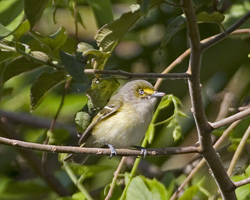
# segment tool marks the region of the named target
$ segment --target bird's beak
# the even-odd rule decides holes
[[[150,96],[153,97],[162,97],[166,95],[165,93],[156,91]]]

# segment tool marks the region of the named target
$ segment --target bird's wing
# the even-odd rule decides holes
[[[91,135],[91,131],[94,127],[97,124],[102,120],[115,113],[122,105],[122,101],[117,100],[115,101],[111,101],[96,115],[93,119],[91,123],[84,132],[81,137],[78,144],[81,145],[86,142],[86,141],[89,137]]]

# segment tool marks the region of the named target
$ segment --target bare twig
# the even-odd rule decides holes
[[[211,127],[214,129],[216,129],[232,123],[238,120],[248,116],[250,115],[250,107],[248,107],[248,108],[243,111],[242,111],[231,116],[216,122],[210,123]]]
[[[234,183],[237,188],[250,183],[250,177],[248,178],[247,178],[243,180],[235,182]]]
[[[235,30],[238,28],[247,21],[250,17],[250,12],[247,13],[247,14],[240,19],[234,24],[231,26],[225,31],[215,36],[206,42],[202,44],[202,49],[204,50],[210,47],[223,39],[233,32]]]
[[[195,167],[188,175],[187,177],[183,182],[178,188],[172,196],[170,200],[174,200],[178,197],[179,193],[180,192],[182,191],[187,183],[189,183],[194,176],[205,163],[206,163],[204,157],[203,159],[199,161],[199,162]],[[231,131],[239,124],[240,120],[233,123],[224,131],[222,135],[216,142],[213,147],[216,149],[220,146],[220,145],[228,136]]]
[[[238,146],[236,151],[235,152],[230,164],[227,172],[230,177],[233,173],[234,168],[236,164],[236,163],[240,156],[247,141],[250,135],[250,126],[249,126],[244,134],[244,135],[241,140]]]
[[[123,156],[115,172],[114,171],[114,176],[111,183],[109,191],[106,197],[105,196],[105,200],[109,200],[112,196],[113,192],[115,188],[116,182],[118,178],[118,174],[119,175],[125,161],[126,157],[124,156]]]
[[[83,71],[87,74],[95,74],[112,75],[117,75],[126,77],[131,78],[160,78],[177,79],[184,79],[190,77],[190,75],[186,73],[173,73],[169,74],[155,73],[132,73],[124,71],[118,70],[100,70],[86,69]]]
[[[172,62],[162,73],[162,74],[166,74],[168,73],[175,67],[185,59],[190,53],[190,48],[188,49]],[[240,30],[236,30],[231,33],[231,35],[242,34],[246,33],[250,33],[250,29],[238,29]],[[207,42],[214,38],[215,37],[219,35],[219,34],[212,36],[205,39],[201,41],[201,43],[202,45]],[[159,78],[156,83],[155,86],[156,89],[158,89],[163,80],[163,78]],[[225,38],[227,36],[226,34]]]

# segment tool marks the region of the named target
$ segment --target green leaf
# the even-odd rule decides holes
[[[24,194],[32,196],[36,199],[36,197],[39,198],[39,196],[43,194],[47,194],[50,190],[49,189],[41,180],[42,179],[31,179],[33,180],[19,181],[12,181],[8,183],[9,184],[5,186],[5,189],[3,193],[7,194],[20,195],[24,195]],[[29,199],[28,197],[27,199]]]
[[[11,31],[4,26],[0,23],[0,39],[2,39],[7,36],[11,34],[12,31]]]
[[[30,91],[31,110],[33,110],[38,106],[42,99],[47,93],[47,92],[60,83],[66,80],[66,73],[63,71],[56,71],[51,74],[47,72],[42,73],[36,80],[32,85]]]
[[[190,187],[182,194],[182,196],[177,200],[182,200],[193,199],[194,195],[198,192],[199,188],[199,187],[198,185],[194,185]]]
[[[64,45],[67,39],[68,35],[64,27],[60,27],[55,33],[49,36],[45,36],[38,33],[34,32],[31,33],[31,36],[45,45],[50,49],[51,53],[51,54],[56,50],[57,50]]]
[[[149,5],[151,0],[142,0],[140,8],[141,13],[144,15],[146,15],[148,13],[149,9]]]
[[[170,100],[169,95],[165,95],[162,99],[158,107],[159,110],[160,108],[160,110],[165,108],[168,107],[171,102],[171,98]]]
[[[138,177],[133,178],[128,188],[126,196],[126,200],[153,200],[166,200],[166,195],[167,197],[166,190],[163,184],[154,179],[153,180],[140,176],[136,176]]]
[[[25,0],[24,7],[25,14],[27,18],[30,23],[31,28],[33,28],[33,27],[36,23],[41,17],[46,6],[49,1],[50,0]]]
[[[177,141],[181,139],[182,137],[181,128],[179,124],[175,124],[175,129],[174,127],[173,135],[174,141]]]
[[[117,90],[120,84],[119,83],[116,78],[112,77],[108,78],[96,80],[93,80],[91,87],[87,92],[87,93],[95,107],[98,108],[103,108],[108,102],[113,93]]]
[[[15,53],[14,52],[6,51],[1,51],[1,48],[0,50],[0,62],[1,62],[5,60],[10,59]]]
[[[113,14],[110,0],[88,0],[88,2],[90,6],[93,11],[97,25],[99,28],[108,23],[112,21],[113,21]]]
[[[181,117],[188,118],[188,115],[183,112],[180,110],[179,109],[176,113],[177,115]]]
[[[29,60],[24,57],[19,57],[15,59],[8,65],[7,65],[3,73],[3,82],[5,82],[11,78],[15,76],[19,75],[25,72],[31,71],[38,68],[42,66],[41,64],[34,62],[33,62]]]
[[[53,132],[49,132],[48,130],[49,138],[49,144],[61,145],[63,143],[68,140],[70,135],[69,131],[68,131],[64,129],[57,129],[53,130]]]
[[[28,20],[26,20],[18,26],[13,32],[12,34],[14,35],[17,40],[30,29],[30,25]]]
[[[91,117],[89,113],[82,111],[79,112],[78,111],[75,117],[75,122],[77,126],[76,129],[77,127],[77,132],[85,132],[83,131],[87,128],[91,121]]]
[[[111,168],[110,166],[96,165],[87,165],[89,166],[78,165],[74,163],[70,163],[72,170],[76,173],[74,174],[80,175],[82,176],[81,180],[86,180],[84,179],[90,178],[96,176],[96,174],[97,174],[110,169]]]
[[[186,26],[186,21],[184,16],[180,16],[176,17],[171,23],[170,22],[167,28],[164,36],[161,43],[162,43],[162,47],[165,47],[176,33],[177,33],[183,28]]]
[[[60,58],[63,65],[66,70],[72,77],[75,81],[79,82],[84,83],[85,81],[84,69],[85,65],[79,61],[76,57],[62,51],[60,51]]]
[[[150,124],[146,133],[146,137],[148,141],[149,144],[151,144],[154,138],[155,128],[156,127],[152,124]]]
[[[216,23],[220,24],[224,21],[225,17],[224,15],[220,13],[215,11],[216,12],[208,13],[204,11],[203,11],[201,12],[197,15],[197,21],[199,22],[212,23]]]
[[[115,20],[110,23],[103,26],[98,32],[95,38],[97,42],[97,43],[101,50],[106,52],[111,51],[113,50],[123,37],[135,23],[140,18],[141,14],[139,10],[135,10],[137,11],[131,11],[123,14],[119,19]]]
[[[23,9],[24,0],[13,0],[9,1],[0,1],[0,23],[6,26],[10,24],[22,13]]]

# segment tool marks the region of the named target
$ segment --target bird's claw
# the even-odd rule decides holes
[[[136,149],[141,150],[141,154],[143,155],[143,159],[145,159],[148,153],[147,149],[143,147],[139,146],[134,146]]]
[[[110,159],[115,156],[117,156],[117,152],[115,148],[112,146],[114,145],[108,144],[107,145],[109,148],[111,152],[110,155]]]

